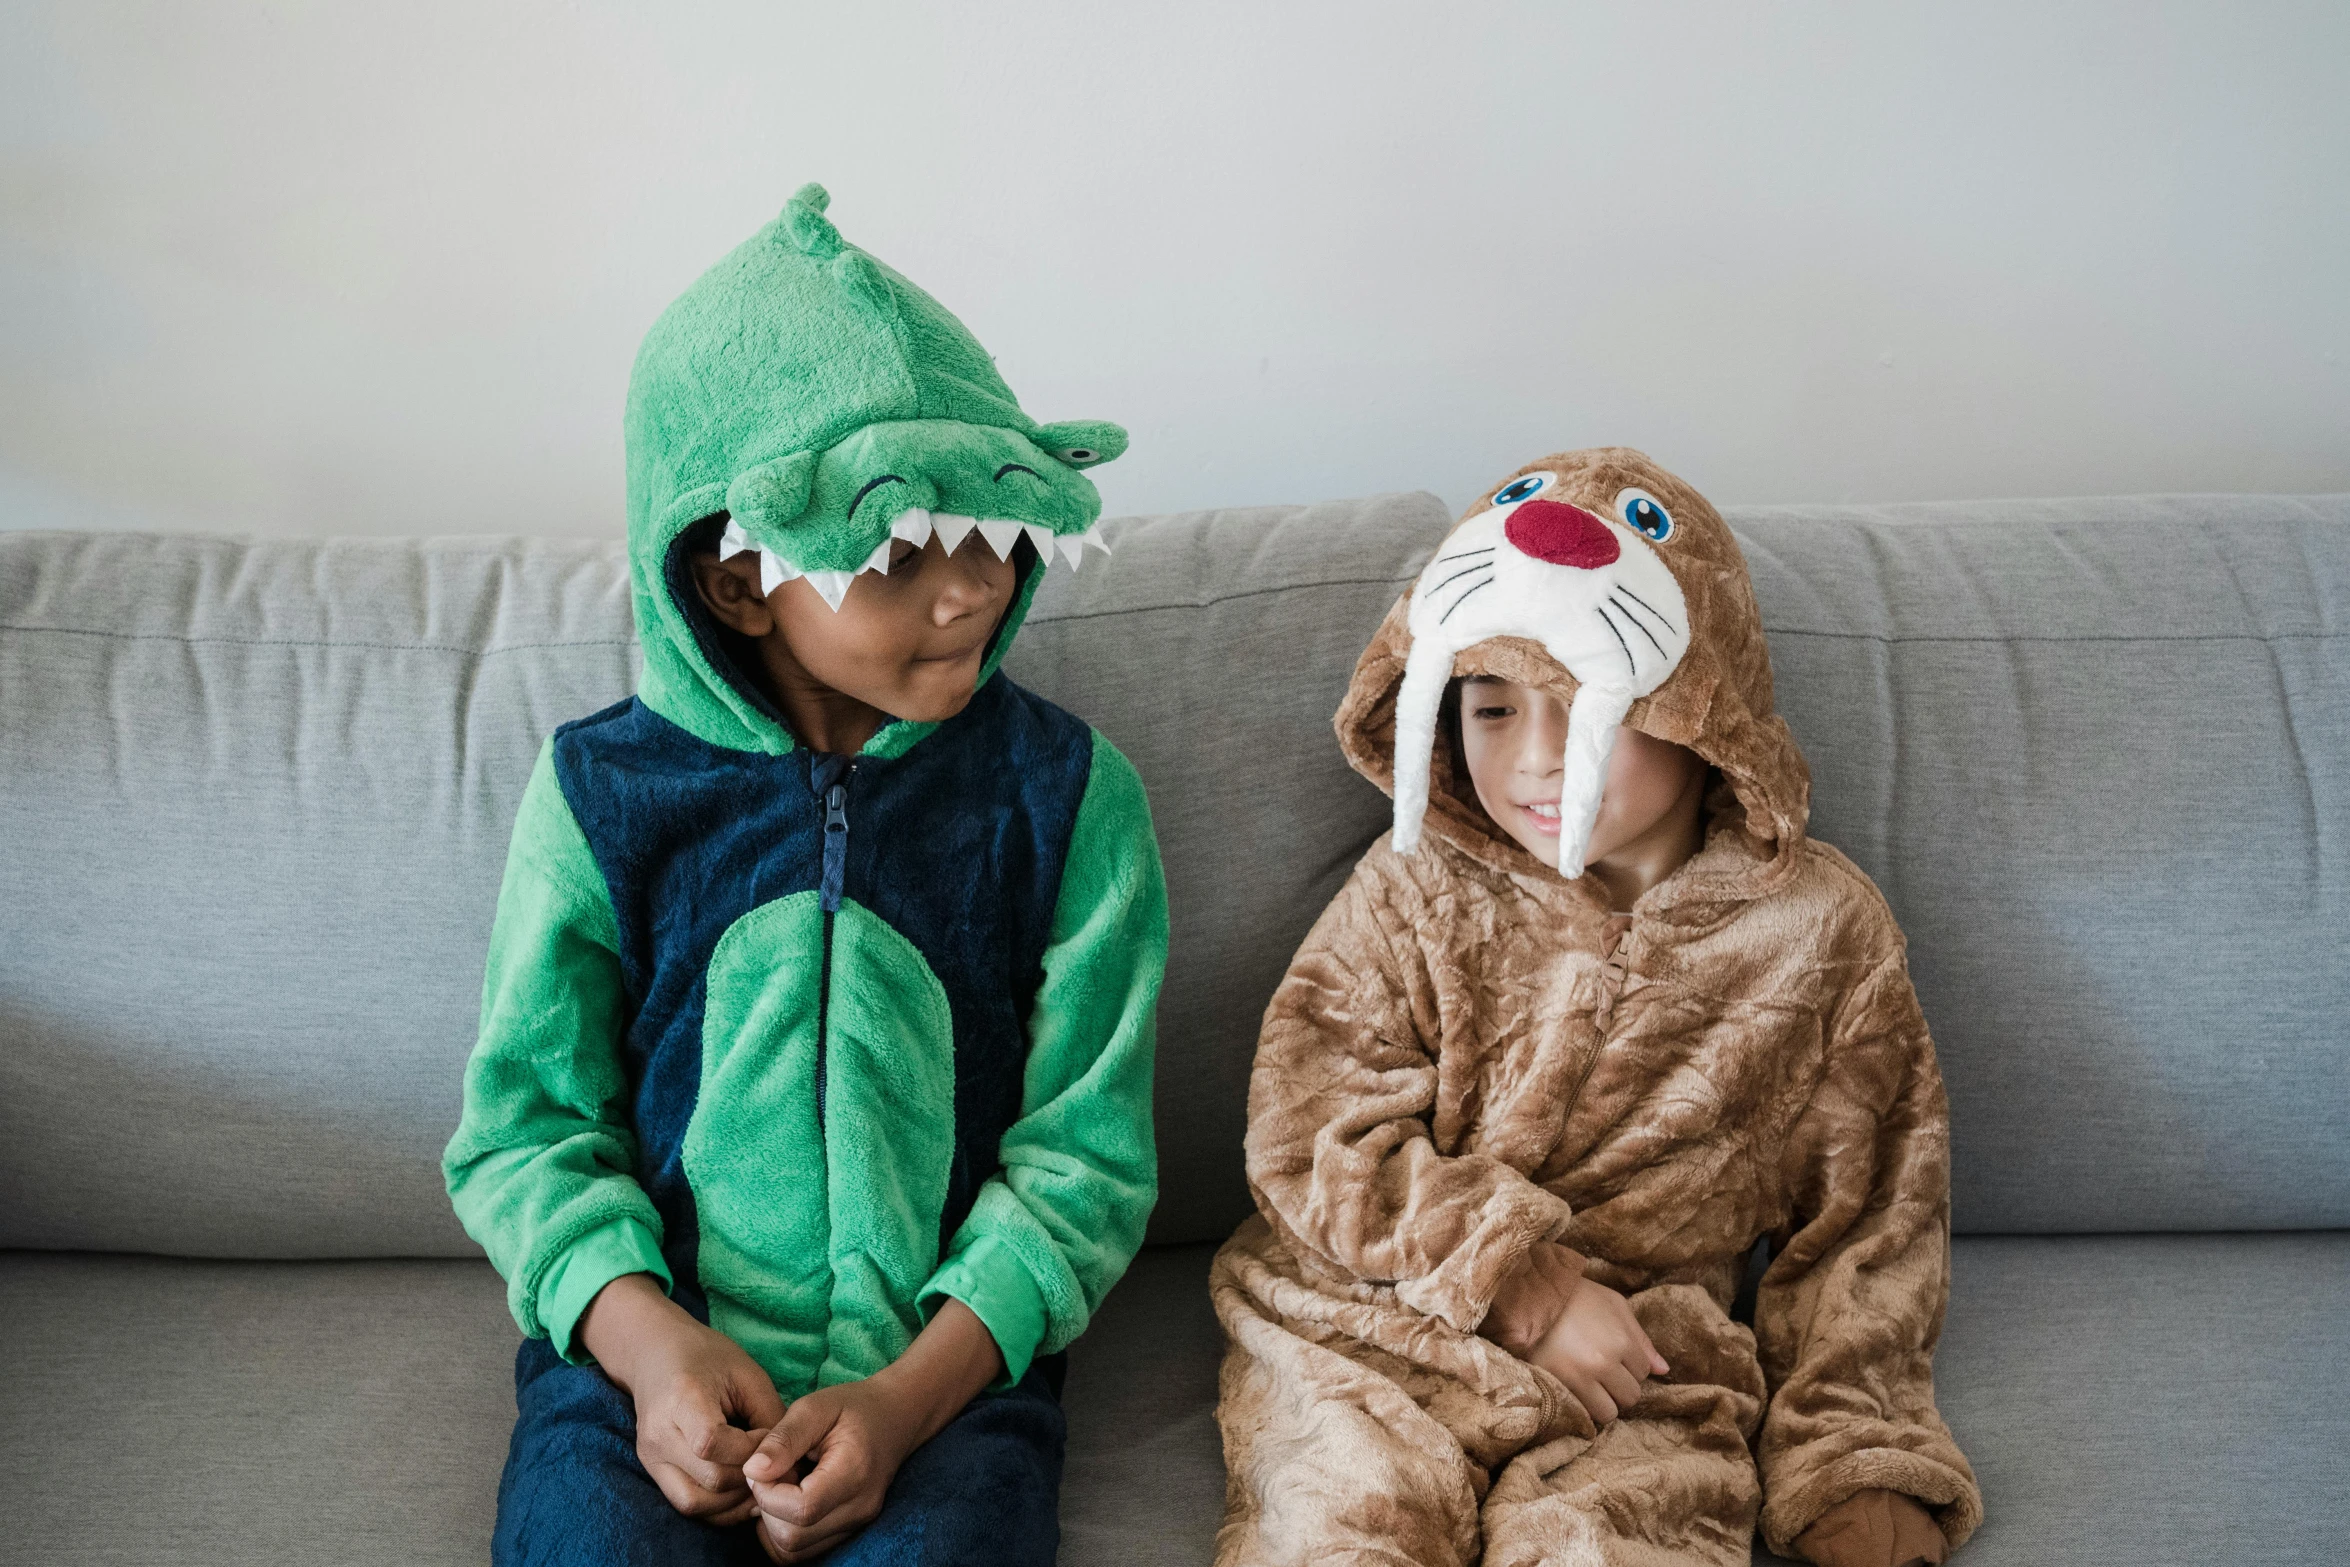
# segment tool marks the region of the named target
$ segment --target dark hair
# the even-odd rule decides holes
[[[730,517],[728,512],[721,510],[692,522],[681,532],[676,547],[688,555],[714,555],[717,551],[723,530]]]

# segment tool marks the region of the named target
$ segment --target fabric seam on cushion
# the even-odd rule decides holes
[[[1232,601],[1292,591],[1363,585],[1393,587],[1405,586],[1416,580],[1416,574],[1366,579],[1339,579],[1279,585],[1246,590],[1202,600],[1131,606],[1105,610],[1079,612],[1045,617],[1030,616],[1028,626],[1114,617],[1119,615],[1209,608]]]
[[[636,638],[591,639],[575,641],[508,644],[479,648],[442,644],[323,641],[319,640],[192,636],[167,633],[127,633],[97,629],[0,623],[0,631],[88,636],[120,640],[163,641],[192,645],[222,645],[268,647],[309,647],[331,649],[444,652],[476,657],[516,651],[597,647],[638,647]]]
[[[1872,641],[1889,645],[1915,643],[2119,643],[2270,642],[2290,640],[2333,640],[2350,638],[2350,632],[2297,632],[2178,634],[1966,635],[1894,635],[1767,626],[1763,627],[1768,636],[1803,636],[1832,639]]]

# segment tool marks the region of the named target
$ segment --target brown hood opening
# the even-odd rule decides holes
[[[1703,496],[1635,449],[1616,447],[1555,454],[1530,462],[1485,492],[1447,535],[1448,544],[1475,520],[1496,509],[1495,497],[1527,475],[1551,476],[1539,497],[1618,524],[1618,499],[1631,489],[1651,495],[1669,515],[1670,532],[1648,546],[1669,569],[1687,610],[1687,648],[1659,686],[1633,701],[1622,722],[1649,735],[1688,747],[1717,769],[1726,786],[1708,796],[1709,844],[1724,832],[1738,833],[1751,849],[1748,862],[1779,862],[1802,841],[1808,816],[1809,771],[1784,721],[1775,712],[1767,644],[1743,556],[1728,528]],[[1334,724],[1348,763],[1391,796],[1395,795],[1398,700],[1413,642],[1409,619],[1417,585],[1395,603],[1361,657]],[[1491,866],[1516,874],[1553,874],[1488,817],[1453,764],[1442,723],[1434,736],[1424,830]],[[1483,675],[1547,690],[1571,705],[1579,687],[1575,676],[1533,636],[1501,635],[1476,642],[1453,656],[1452,676]],[[1640,547],[1626,528],[1615,527],[1628,548]]]

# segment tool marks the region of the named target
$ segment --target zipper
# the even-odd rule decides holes
[[[854,771],[855,760],[832,755],[811,757],[811,782],[821,794],[824,808],[820,901],[822,924],[818,1027],[814,1067],[815,1114],[820,1138],[825,1130],[829,1006],[835,921],[842,897],[849,826],[847,813],[848,785]]]
[[[1586,1084],[1607,1044],[1606,1032],[1619,996],[1628,978],[1628,965],[1622,955],[1629,938],[1632,920],[1628,914],[1611,915],[1602,930],[1602,966],[1601,994],[1593,1012],[1594,1041],[1566,1102],[1559,1121],[1562,1128],[1575,1109]]]

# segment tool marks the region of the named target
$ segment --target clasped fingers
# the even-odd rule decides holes
[[[828,1458],[817,1471],[796,1482],[751,1482],[752,1496],[757,1507],[761,1545],[771,1560],[786,1564],[808,1560],[840,1545],[879,1515],[883,1491],[853,1464]]]

